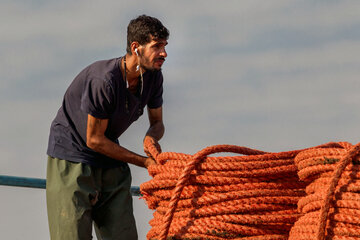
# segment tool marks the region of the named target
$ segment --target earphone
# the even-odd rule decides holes
[[[135,52],[137,56],[139,56],[138,51],[137,47],[136,49],[135,47]],[[139,71],[140,66],[138,64],[136,67],[136,71]]]
[[[140,65],[139,63],[136,67],[136,71],[139,71],[140,70],[140,74],[141,78],[140,77],[141,81],[141,85],[140,96],[142,95],[143,89],[143,74],[141,69],[140,69]],[[139,57],[138,50],[138,48],[134,48],[136,49],[134,50],[137,56]]]

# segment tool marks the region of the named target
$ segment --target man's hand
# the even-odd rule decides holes
[[[150,157],[146,159],[144,164],[146,169],[147,168],[149,167],[149,166],[157,164],[155,160]]]
[[[152,137],[147,135],[148,136],[145,136],[143,143],[144,141],[144,151],[147,155],[148,156],[154,158],[157,156],[155,155],[154,157],[151,153],[151,150],[150,152],[146,143],[145,145],[146,141],[148,144],[149,142],[153,144],[156,149],[157,153],[161,153],[161,147],[158,142],[157,140]]]

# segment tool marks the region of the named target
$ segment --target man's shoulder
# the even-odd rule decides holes
[[[120,58],[112,58],[114,59],[100,60],[96,61],[92,63],[85,68],[86,69],[87,77],[90,78],[99,78],[104,80],[108,80],[115,76],[119,75],[118,60]]]
[[[94,62],[87,66],[87,68],[96,69],[111,69],[115,68],[118,60],[118,58],[111,58],[113,59],[99,60],[98,60]]]

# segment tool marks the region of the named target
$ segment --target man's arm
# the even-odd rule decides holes
[[[153,109],[149,108],[148,109],[148,114],[150,126],[146,134],[145,138],[149,136],[153,138],[158,141],[161,139],[164,134],[165,128],[163,123],[162,112],[162,107],[161,107]]]
[[[96,118],[88,114],[87,132],[87,136],[86,143],[89,148],[95,151],[117,160],[122,161],[133,164],[138,166],[147,168],[149,166],[156,163],[153,159],[142,156],[128,150],[124,148],[113,142],[105,136],[105,132],[107,128],[108,123],[108,119],[102,119]]]

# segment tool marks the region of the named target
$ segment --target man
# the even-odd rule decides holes
[[[147,106],[150,125],[145,137],[160,140],[164,133],[164,127],[162,117],[162,105],[163,79],[161,68],[167,56],[165,49],[169,33],[159,20],[149,16],[143,15],[130,21],[127,31],[127,54],[123,57],[95,62],[87,67],[77,75],[65,93],[62,105],[51,125],[48,148],[47,187],[46,195],[50,233],[51,239],[55,240],[92,239],[92,222],[94,222],[97,238],[105,240],[111,239],[128,240],[137,239],[137,233],[132,208],[132,198],[130,193],[131,177],[128,163],[146,168],[155,163],[154,159],[134,153],[119,145],[118,138],[127,128],[143,114],[143,108]]]

